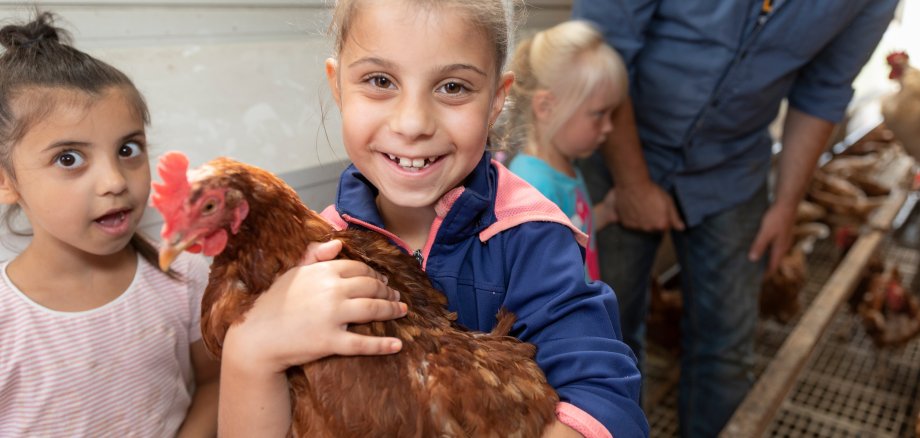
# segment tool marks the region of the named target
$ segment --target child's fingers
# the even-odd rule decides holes
[[[326,262],[329,269],[335,269],[341,278],[366,277],[374,278],[385,284],[388,282],[387,278],[382,274],[374,270],[369,266],[363,262],[352,260],[334,260]]]
[[[339,312],[338,317],[342,322],[349,323],[363,323],[375,321],[386,321],[398,318],[404,316],[407,311],[407,307],[405,303],[398,302],[381,299],[365,298],[358,298],[345,301],[341,306]]]
[[[333,260],[340,252],[343,246],[342,242],[338,240],[332,240],[325,242],[312,242],[308,245],[306,254],[302,260],[302,265],[307,265],[318,262]]]
[[[345,332],[335,347],[335,354],[344,355],[378,355],[389,354],[397,352],[401,349],[402,345],[401,341],[397,338],[368,336]]]
[[[355,276],[357,277],[343,278],[339,280],[339,289],[343,297],[351,299],[365,298],[394,300],[399,300],[399,293],[392,289],[387,287],[386,284],[376,278],[365,276]]]

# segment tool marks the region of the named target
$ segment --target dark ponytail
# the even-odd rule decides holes
[[[11,158],[13,145],[20,141],[31,126],[52,110],[57,103],[51,93],[41,93],[42,90],[69,90],[82,92],[91,97],[101,96],[110,88],[117,87],[126,93],[139,117],[148,125],[149,113],[143,97],[129,78],[118,69],[72,47],[70,33],[54,25],[56,17],[53,13],[36,11],[31,22],[7,25],[0,29],[0,45],[4,50],[0,57],[0,166],[8,178],[16,180]],[[130,243],[142,257],[154,266],[158,266],[157,249],[146,237],[136,233]],[[4,211],[0,220],[14,235],[29,235],[30,233],[14,229],[12,221],[19,208],[14,204]],[[175,272],[170,271],[170,275],[176,278]]]
[[[21,25],[11,25],[3,27],[0,31],[0,44],[6,51],[23,50],[27,50],[44,42],[53,43],[57,42],[70,43],[70,36],[66,31],[53,27],[54,16],[48,12],[37,13],[36,18],[31,22]]]

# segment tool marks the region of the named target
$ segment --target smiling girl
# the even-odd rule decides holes
[[[634,355],[620,339],[616,299],[608,285],[585,282],[583,247],[587,236],[573,227],[561,210],[493,159],[486,149],[491,127],[501,111],[514,75],[503,70],[511,32],[505,0],[338,0],[333,15],[337,56],[326,63],[327,80],[342,116],[344,146],[353,164],[340,177],[336,203],[323,213],[334,225],[376,231],[417,258],[436,288],[444,292],[460,324],[475,330],[490,331],[501,307],[518,316],[511,334],[537,346],[536,360],[563,401],[556,408],[558,420],[545,431],[548,436],[643,436],[649,431],[638,401],[640,379]],[[229,329],[223,351],[220,427],[222,435],[283,436],[291,423],[284,369],[333,354],[385,354],[399,350],[399,343],[389,338],[349,338],[347,347],[337,344],[349,323],[401,316],[382,294],[362,293],[362,308],[379,309],[358,317],[349,311],[355,306],[323,302],[319,293],[338,284],[342,298],[360,295],[346,292],[352,276],[316,270],[323,261],[286,273],[258,300],[243,322]]]
[[[156,268],[156,251],[136,231],[149,196],[150,178],[145,132],[148,115],[145,103],[132,82],[122,72],[62,42],[64,34],[52,25],[52,15],[43,12],[31,23],[0,28],[0,42],[5,50],[0,59],[0,202],[9,206],[5,218],[21,210],[33,228],[29,245],[13,260],[0,265],[0,436],[211,436],[215,434],[218,363],[209,359],[199,336],[200,299],[208,277],[206,261],[188,256],[170,276]]]

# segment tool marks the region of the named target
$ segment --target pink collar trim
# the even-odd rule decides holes
[[[495,213],[497,221],[478,234],[482,243],[501,232],[527,222],[555,222],[570,228],[579,244],[587,248],[588,236],[572,224],[570,220],[557,205],[550,201],[531,185],[513,173],[497,161],[493,160],[492,164],[497,169],[498,179],[498,186],[495,203]]]
[[[498,161],[492,159],[492,165],[497,169],[498,185],[494,209],[497,221],[479,233],[480,241],[485,242],[501,232],[528,222],[553,222],[566,226],[571,230],[580,245],[587,248],[588,236],[572,224],[570,220],[559,208],[528,183],[510,171]],[[432,240],[441,222],[456,201],[464,193],[465,187],[458,187],[444,194],[435,207],[437,217],[432,227],[431,234],[423,252],[426,259]],[[320,214],[337,230],[347,229],[347,223],[336,210],[334,205],[330,205]],[[383,230],[377,230],[392,238],[396,238]],[[357,221],[353,217],[349,220]],[[362,221],[362,225],[369,226]]]

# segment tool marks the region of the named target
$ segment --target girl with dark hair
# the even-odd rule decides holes
[[[215,435],[219,364],[208,357],[202,343],[199,325],[201,295],[207,280],[208,266],[205,259],[185,256],[169,275],[158,270],[155,248],[136,232],[151,190],[145,131],[149,116],[144,100],[129,78],[117,69],[70,46],[67,34],[54,26],[52,13],[39,13],[32,22],[0,28],[0,44],[5,49],[0,58],[0,203],[10,206],[4,213],[5,223],[20,210],[32,225],[30,244],[15,258],[0,265],[0,436],[211,436]]]

